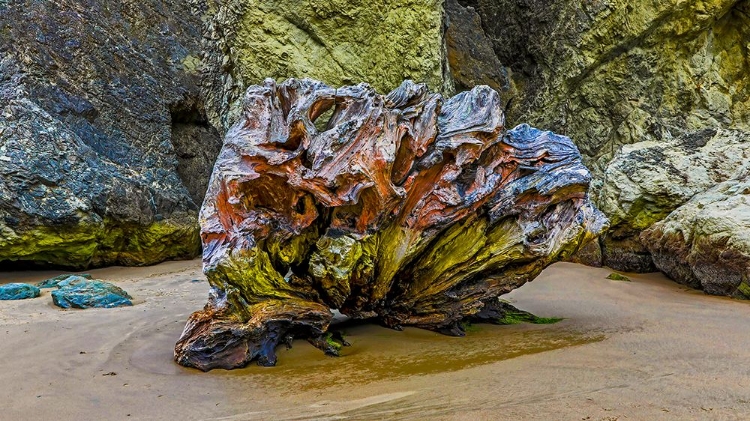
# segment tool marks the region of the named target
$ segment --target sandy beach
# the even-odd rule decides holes
[[[538,279],[506,296],[515,306],[544,317],[563,317],[564,321],[550,325],[479,326],[463,338],[451,338],[412,328],[397,332],[370,324],[341,327],[351,345],[340,359],[327,357],[304,341],[296,341],[292,350],[279,349],[278,367],[264,368],[253,365],[241,370],[202,372],[173,364],[171,352],[189,314],[204,305],[208,288],[197,259],[142,268],[108,268],[89,271],[94,277],[112,281],[135,297],[134,307],[113,309],[62,310],[53,306],[47,289],[39,299],[0,302],[0,397],[3,403],[1,420],[307,420],[425,420],[561,420],[750,419],[750,304],[688,290],[658,274],[630,275],[632,283],[604,279],[612,271],[562,263],[550,267]],[[39,282],[61,271],[0,273],[0,282]]]

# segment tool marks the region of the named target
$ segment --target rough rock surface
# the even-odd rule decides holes
[[[509,68],[504,67],[492,48],[492,43],[482,29],[482,18],[472,6],[464,7],[456,0],[447,0],[445,4],[446,14],[446,29],[445,38],[447,53],[447,60],[455,88],[460,91],[469,90],[475,86],[486,85],[498,91],[505,104],[516,94]]]
[[[602,0],[581,1],[561,0],[462,0],[463,4],[474,8],[480,16],[486,37],[492,40],[494,50],[500,62],[509,67],[518,93],[509,117],[552,128],[573,138],[596,176],[601,174],[620,146],[647,140],[669,139],[705,128],[731,127],[748,128],[750,123],[750,64],[747,60],[747,41],[750,37],[750,0],[660,1]]]
[[[92,276],[89,274],[64,274],[51,278],[47,279],[36,284],[36,286],[43,289],[52,288],[56,288],[60,282],[70,279],[92,279]]]
[[[212,288],[207,306],[191,316],[175,349],[176,362],[204,370],[240,367],[256,359],[261,365],[274,365],[276,344],[301,336],[334,355],[338,344],[325,334],[332,317],[331,307],[353,318],[374,318],[388,327],[416,326],[454,335],[464,334],[459,321],[470,316],[496,321],[503,314],[497,297],[535,278],[546,265],[570,255],[605,228],[607,221],[586,197],[590,178],[571,139],[524,125],[505,132],[502,106],[495,91],[484,85],[448,99],[430,92],[425,85],[407,81],[384,97],[365,84],[334,89],[318,81],[291,79],[279,85],[269,78],[264,85],[249,87],[244,99],[244,116],[228,133],[214,171],[200,216],[204,249],[204,269]]]
[[[750,133],[750,65],[747,41],[750,37],[750,0],[658,1],[607,0],[576,1],[566,0],[458,0],[446,4],[449,35],[452,22],[463,20],[459,30],[480,21],[483,33],[471,32],[473,39],[490,39],[495,57],[487,57],[482,48],[473,49],[471,42],[450,43],[461,38],[448,36],[448,55],[456,86],[463,87],[477,79],[475,75],[490,75],[499,71],[511,77],[503,96],[510,99],[509,120],[528,122],[574,138],[594,177],[592,185],[606,184],[604,189],[617,190],[619,180],[608,176],[610,163],[622,146],[642,142],[665,142],[711,129],[733,128]],[[653,270],[649,256],[637,239],[640,230],[648,226],[619,226],[620,210],[610,213],[610,198],[591,196],[613,222],[615,231],[604,245],[604,263],[626,270]],[[686,183],[672,176],[663,190],[679,190]],[[655,184],[645,178],[634,192],[651,189]],[[658,211],[662,217],[689,197]],[[634,188],[636,180],[629,180],[627,188]]]
[[[242,96],[248,86],[260,83],[267,77],[283,80],[290,77],[317,79],[335,86],[367,82],[380,91],[395,89],[406,77],[426,83],[433,89],[451,90],[445,62],[442,0],[338,0],[314,2],[302,2],[290,0],[262,0],[251,2],[244,0],[212,1],[204,29],[207,74],[206,97],[210,121],[224,130],[228,129],[241,115]]]
[[[750,299],[750,166],[746,166],[737,177],[722,183],[696,196],[673,212],[664,220],[655,224],[641,235],[641,239],[653,256],[653,260],[659,269],[676,281],[705,291],[710,294],[723,295]]]
[[[94,280],[80,276],[72,275],[59,280],[55,284],[56,289],[51,293],[54,304],[64,309],[73,308],[83,309],[94,308],[109,308],[125,306],[132,306],[131,296],[126,292],[120,288],[110,283],[99,280]]]
[[[750,131],[705,129],[701,131],[669,141],[656,142],[650,141],[625,146],[608,167],[604,175],[601,189],[594,189],[593,194],[597,196],[600,208],[611,219],[611,229],[601,240],[603,251],[603,261],[605,265],[620,270],[651,271],[655,269],[649,253],[639,240],[639,233],[664,218],[695,195],[737,175],[738,168],[750,161]]]
[[[196,201],[206,185],[212,162],[221,145],[219,135],[208,125],[199,97],[197,64],[200,53],[200,21],[188,1],[69,1],[9,0],[0,3],[0,262],[23,262],[78,267],[112,264],[136,265],[194,256],[199,250]],[[199,159],[189,153],[196,143],[201,143]]]
[[[40,288],[32,285],[21,283],[10,283],[8,284],[0,285],[0,300],[17,300],[33,298],[40,296]]]

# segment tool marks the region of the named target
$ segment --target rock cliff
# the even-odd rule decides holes
[[[612,230],[578,258],[624,270],[653,270],[655,265],[639,234],[697,195],[730,178],[727,170],[746,154],[750,121],[750,0],[651,1],[601,0],[400,0],[303,2],[259,0],[148,0],[144,1],[0,0],[0,263],[13,261],[72,266],[152,263],[168,258],[195,256],[198,248],[196,215],[224,134],[241,115],[244,89],[267,78],[314,77],[333,86],[367,82],[383,93],[397,87],[403,79],[411,78],[447,95],[483,84],[494,88],[510,123],[526,122],[573,138],[592,173],[593,199],[613,220]]]
[[[190,258],[199,252],[197,213],[213,162],[221,144],[219,134],[208,124],[199,93],[200,21],[199,6],[182,1],[68,1],[13,0],[0,2],[0,187],[0,261],[75,267],[115,264],[132,265],[149,264],[172,258]]]
[[[613,220],[613,232],[602,240],[604,262],[624,270],[650,270],[654,267],[647,252],[638,239],[639,232],[663,217],[691,196],[725,179],[714,177],[694,187],[677,176],[662,178],[659,187],[666,196],[652,195],[646,201],[662,201],[648,217],[642,211],[621,211],[632,206],[629,196],[638,196],[640,190],[656,192],[645,168],[640,174],[646,178],[628,180],[621,187],[623,164],[637,172],[639,167],[658,167],[658,162],[652,162],[625,146],[642,142],[652,145],[688,137],[705,137],[705,131],[726,128],[750,132],[750,67],[747,41],[750,37],[750,2],[746,0],[657,1],[594,0],[585,2],[562,0],[460,0],[447,8],[449,23],[471,15],[469,22],[479,21],[482,33],[471,32],[474,40],[483,39],[492,46],[494,57],[487,58],[481,48],[463,44],[455,54],[449,45],[448,57],[471,55],[450,63],[456,86],[462,86],[490,75],[499,80],[508,75],[502,95],[512,103],[508,110],[510,121],[523,121],[568,135],[575,140],[594,176],[594,185],[606,195],[593,198]],[[696,154],[683,147],[684,159],[698,165],[696,172],[709,166],[696,161]],[[613,203],[613,195],[622,187],[622,204]],[[682,190],[673,205],[669,190]],[[670,161],[680,161],[680,150],[674,149]]]
[[[452,91],[445,61],[444,32],[443,28],[444,14],[441,0],[341,0],[314,2],[303,2],[287,0],[237,0],[221,1],[209,0],[210,8],[204,29],[206,58],[208,72],[205,93],[211,121],[226,131],[241,114],[241,99],[248,87],[270,77],[280,81],[290,77],[318,79],[333,86],[365,82],[382,91],[394,89],[406,78],[426,83],[434,90]]]

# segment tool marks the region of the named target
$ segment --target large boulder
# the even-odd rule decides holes
[[[115,285],[105,281],[97,280],[75,275],[71,275],[57,281],[53,286],[57,288],[51,292],[54,305],[66,309],[75,308],[79,309],[100,308],[110,308],[128,306],[132,306],[132,297],[126,292]]]
[[[750,298],[750,166],[746,166],[737,176],[697,195],[673,212],[664,220],[655,224],[641,235],[641,239],[650,252],[657,267],[673,279],[686,285],[703,290],[710,294],[727,295],[739,298]]]
[[[205,25],[207,76],[205,93],[210,119],[216,126],[226,130],[240,117],[243,93],[251,85],[261,83],[270,76],[278,81],[292,77],[317,79],[335,86],[366,81],[379,91],[388,91],[395,88],[406,78],[426,83],[433,89],[447,91],[452,89],[445,64],[444,31],[444,13],[441,0],[336,0],[309,2],[290,0],[231,0],[218,2],[214,0]]]
[[[201,214],[204,269],[212,288],[207,306],[190,317],[174,352],[177,363],[202,369],[242,367],[254,359],[266,366],[276,364],[275,346],[296,336],[305,337],[328,353],[336,354],[336,346],[325,334],[332,319],[331,307],[353,318],[372,318],[392,328],[410,325],[454,335],[464,334],[459,322],[467,318],[499,320],[503,311],[497,297],[534,279],[545,266],[571,255],[605,228],[607,221],[588,199],[589,173],[571,139],[522,125],[506,132],[498,93],[484,85],[448,99],[429,91],[426,85],[407,81],[388,95],[381,95],[365,84],[334,89],[318,81],[290,79],[279,85],[269,78],[264,85],[250,87],[245,97],[243,118],[229,131],[213,173]]]
[[[738,168],[750,160],[750,131],[705,129],[673,140],[660,142],[648,141],[624,146],[607,168],[600,189],[594,189],[600,208],[610,218],[611,228],[601,241],[603,252],[603,263],[615,269],[629,271],[651,271],[655,269],[648,251],[639,240],[640,233],[665,217],[694,196],[736,175]]]
[[[150,264],[173,258],[189,258],[199,253],[197,210],[207,184],[209,171],[221,144],[219,134],[209,126],[199,97],[200,11],[187,1],[64,1],[13,0],[0,2],[0,187],[0,261],[75,267],[116,264],[131,265]]]

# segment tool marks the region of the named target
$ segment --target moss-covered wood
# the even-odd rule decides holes
[[[568,138],[523,125],[506,131],[497,92],[482,86],[448,99],[408,80],[385,97],[364,84],[334,89],[318,81],[291,79],[278,85],[271,79],[246,91],[243,118],[229,131],[214,170],[200,217],[204,250],[204,270],[213,289],[207,306],[190,317],[174,353],[178,363],[203,369],[241,367],[254,360],[266,366],[276,364],[274,348],[294,337],[305,337],[331,355],[338,352],[326,336],[333,307],[354,318],[372,318],[389,327],[415,326],[456,335],[462,334],[461,321],[496,306],[497,297],[535,278],[546,265],[570,255],[604,228],[606,220],[588,200],[589,171],[582,165],[578,150]],[[329,121],[315,121],[330,113]]]

